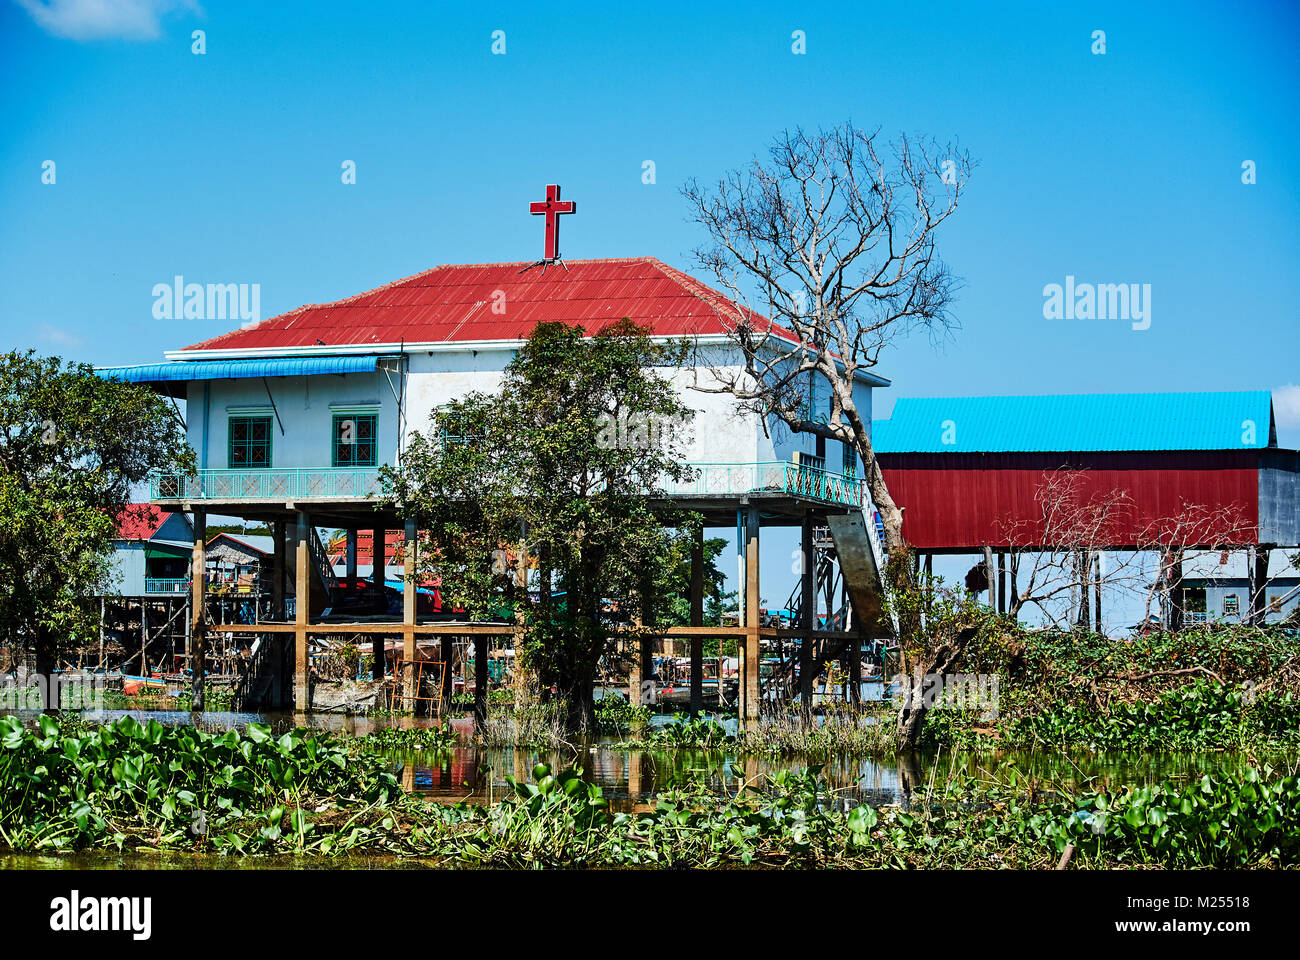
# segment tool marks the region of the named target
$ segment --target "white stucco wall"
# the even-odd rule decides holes
[[[378,415],[378,463],[393,462],[397,440],[397,403],[383,371],[357,374],[269,378],[265,381],[253,378],[195,382],[189,385],[187,408],[189,438],[202,469],[228,469],[228,418],[236,415],[263,414],[271,416],[272,442],[271,468],[328,467],[331,463],[332,416],[339,406],[374,406]],[[267,384],[275,404],[268,398]]]
[[[509,350],[417,351],[406,354],[407,370],[403,385],[395,372],[390,380],[381,369],[372,373],[267,378],[194,382],[189,385],[187,408],[189,436],[202,469],[229,469],[227,422],[232,415],[269,415],[272,419],[272,469],[330,467],[332,416],[341,407],[374,406],[378,414],[378,464],[394,464],[397,460],[399,422],[394,387],[403,393],[406,433],[429,430],[431,414],[441,406],[472,391],[493,392],[498,388],[503,368],[515,354]],[[728,394],[704,392],[691,388],[715,383],[712,370],[735,373],[742,369],[732,348],[715,347],[700,370],[661,370],[677,387],[685,403],[697,412],[686,445],[686,460],[698,463],[788,462],[795,451],[814,453],[815,437],[793,434],[783,425],[775,422],[765,434],[754,415],[737,412],[735,399]],[[871,387],[859,383],[854,394],[865,421],[871,422]],[[842,446],[832,442],[827,449],[827,467],[837,473],[842,465]],[[818,410],[824,414],[828,406],[825,385],[818,384],[815,397]]]

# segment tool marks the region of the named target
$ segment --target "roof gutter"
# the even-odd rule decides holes
[[[486,352],[507,352],[519,350],[528,341],[524,339],[504,340],[492,340],[416,343],[386,343],[339,345],[317,345],[271,348],[194,349],[165,351],[164,356],[170,361],[225,360],[259,358],[371,355],[396,353],[402,355],[423,352],[432,354],[462,352],[468,350]],[[669,344],[689,339],[706,346],[725,346],[735,342],[726,334],[695,335],[652,336],[652,343]],[[860,369],[854,373],[856,381],[872,386],[886,387],[891,385],[891,381]]]

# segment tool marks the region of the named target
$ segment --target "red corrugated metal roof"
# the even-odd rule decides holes
[[[117,518],[117,539],[132,541],[147,541],[152,539],[169,516],[169,514],[148,503],[129,504]]]
[[[741,308],[721,293],[651,257],[619,259],[578,260],[545,266],[517,263],[442,266],[333,303],[309,305],[185,348],[189,350],[254,350],[320,346],[358,346],[395,343],[422,344],[524,339],[539,321],[557,321],[581,325],[592,333],[624,316],[648,327],[657,336],[722,334]],[[786,330],[773,326],[774,332],[792,339]],[[504,313],[492,311],[496,303],[504,303]],[[762,324],[767,320],[745,310]]]
[[[386,565],[395,565],[398,561],[397,556],[404,541],[404,532],[400,530],[385,530],[384,559]],[[346,562],[346,535],[339,530],[330,540],[327,546],[327,553],[332,564],[340,564]],[[372,534],[370,530],[358,530],[357,541],[357,560],[359,564],[370,565],[372,561]]]

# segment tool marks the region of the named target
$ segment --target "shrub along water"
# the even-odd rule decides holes
[[[1293,631],[1283,627],[1215,626],[1176,633],[1152,633],[1119,640],[1081,631],[1028,630],[1006,618],[984,616],[977,637],[965,651],[959,669],[970,674],[993,674],[999,678],[998,719],[991,723],[970,712],[935,710],[926,716],[924,738],[931,745],[1038,747],[1142,750],[1287,749],[1300,745],[1300,642]]]
[[[63,731],[47,716],[32,731],[11,718],[0,718],[0,843],[19,850],[183,848],[212,853],[382,854],[497,866],[719,866],[954,867],[1049,866],[1069,842],[1081,866],[1252,867],[1300,864],[1300,783],[1293,772],[1250,769],[1240,776],[1069,796],[1020,784],[1014,772],[998,780],[951,777],[912,795],[906,808],[848,804],[827,789],[818,767],[782,772],[727,796],[689,779],[660,795],[653,811],[614,813],[599,787],[582,780],[581,771],[535,767],[531,783],[508,778],[509,795],[489,806],[433,803],[406,795],[379,758],[350,752],[329,737],[298,730],[276,738],[262,725],[220,735],[124,718],[109,726]]]

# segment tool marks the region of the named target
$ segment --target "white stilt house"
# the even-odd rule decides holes
[[[102,375],[143,383],[186,402],[187,427],[199,466],[195,476],[159,475],[152,480],[151,501],[165,509],[194,513],[197,553],[208,513],[271,523],[276,532],[277,582],[296,568],[296,621],[266,627],[295,635],[296,703],[308,704],[309,638],[340,625],[316,623],[319,612],[331,605],[336,584],[317,527],[414,532],[406,519],[373,509],[380,465],[398,465],[410,434],[428,429],[433,411],[472,390],[492,391],[517,348],[539,321],[564,321],[594,331],[625,317],[649,327],[656,338],[692,340],[713,368],[744,368],[717,306],[723,295],[655,258],[441,266],[337,302],[312,305],[166,353],[166,362],[100,370]],[[736,411],[731,397],[689,389],[702,369],[660,371],[679,385],[684,401],[696,411],[689,451],[695,479],[667,486],[655,495],[702,511],[710,525],[736,525],[742,540],[747,600],[738,634],[748,658],[740,691],[748,716],[757,716],[759,631],[757,538],[760,523],[784,525],[831,526],[862,628],[873,629],[879,614],[878,573],[880,553],[874,517],[856,455]],[[401,624],[365,626],[367,630],[402,634],[406,661],[418,659],[418,637],[445,635],[451,626],[419,622],[411,601]],[[872,389],[889,382],[862,372],[854,388],[863,419],[870,421]],[[811,391],[814,408],[825,409],[826,397]]]

